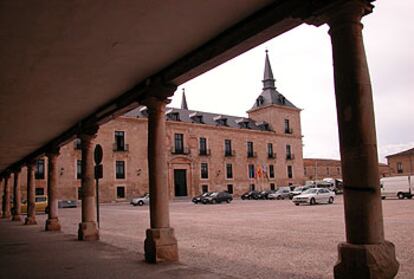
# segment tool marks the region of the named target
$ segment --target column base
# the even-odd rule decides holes
[[[37,222],[34,216],[29,216],[25,218],[25,225],[36,225],[37,223]]]
[[[383,279],[394,278],[399,270],[399,264],[395,255],[395,248],[394,244],[388,241],[384,241],[383,243],[378,244],[356,245],[343,242],[338,245],[338,260],[334,268],[334,278],[337,279],[356,278]]]
[[[79,223],[78,236],[78,240],[84,240],[88,241],[99,240],[99,233],[96,222],[90,221],[92,222],[85,222]]]
[[[12,217],[12,221],[22,221],[22,219],[20,215],[13,215]]]
[[[5,212],[3,212],[2,217],[2,219],[7,219],[11,217],[11,213]]]
[[[45,231],[59,231],[61,230],[61,226],[59,222],[58,218],[55,218],[51,219],[47,219],[46,222],[45,227]]]
[[[174,235],[174,228],[159,228],[157,229],[147,229],[146,233],[145,246],[144,244],[145,252],[145,261],[149,263],[170,262],[174,262],[178,261],[178,250],[177,241]]]

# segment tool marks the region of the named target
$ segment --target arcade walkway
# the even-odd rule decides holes
[[[131,278],[149,278],[154,279],[163,278],[167,279],[174,278],[194,278],[195,274],[201,279],[229,279],[233,277],[202,271],[179,264],[166,264],[150,265],[138,260],[144,258],[128,251],[100,242],[93,242],[77,241],[73,235],[68,235],[63,233],[45,232],[43,226],[38,225],[32,226],[24,226],[20,223],[15,223],[8,220],[0,219],[0,278],[26,279],[70,278],[79,278],[90,279],[97,278],[102,279],[109,278],[113,279],[120,278],[126,279]]]

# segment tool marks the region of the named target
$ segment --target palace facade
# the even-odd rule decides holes
[[[299,185],[304,183],[301,124],[300,123],[300,110],[281,94],[276,89],[269,58],[266,52],[263,90],[247,113],[248,117],[241,117],[189,110],[184,92],[181,108],[168,108],[165,115],[167,134],[165,144],[168,148],[168,183],[170,198],[190,197],[206,191],[227,191],[237,196],[251,189],[261,190],[274,188],[278,186]],[[148,191],[147,138],[148,115],[146,107],[139,107],[101,126],[94,143],[102,145],[103,151],[103,177],[99,182],[100,200],[105,202],[129,200]],[[78,139],[61,148],[57,163],[59,175],[58,189],[59,199],[80,199],[81,158],[80,143]],[[45,159],[38,160],[36,170],[36,194],[46,194],[46,170],[47,164]],[[25,190],[26,177],[22,171],[22,190]]]

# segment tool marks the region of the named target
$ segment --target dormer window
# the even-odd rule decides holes
[[[263,105],[264,104],[264,100],[263,96],[259,96],[256,100],[256,105],[259,106]]]
[[[148,108],[145,106],[141,108],[140,107],[139,111],[142,116],[147,117],[148,117]]]
[[[167,111],[166,115],[167,115],[168,120],[176,121],[180,121],[180,116],[179,112],[175,111],[174,112],[171,108],[171,110]]]
[[[228,126],[227,122],[227,118],[224,117],[220,115],[220,116],[215,117],[214,120],[217,124],[219,126]]]
[[[203,124],[204,122],[203,123],[203,118],[202,114],[195,112],[189,115],[189,116],[192,120],[195,123],[199,123]]]
[[[285,104],[286,102],[286,100],[284,96],[280,95],[279,94],[278,99],[280,104]]]
[[[261,122],[256,123],[257,126],[260,130],[265,131],[271,131],[271,127],[270,126],[267,122],[263,121]]]
[[[250,120],[245,118],[241,118],[241,119],[236,120],[236,122],[239,126],[241,128],[250,129],[249,122],[250,124]]]

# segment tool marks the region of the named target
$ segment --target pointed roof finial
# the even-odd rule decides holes
[[[181,109],[189,110],[188,109],[188,107],[185,94],[185,90],[183,87],[182,92],[182,96]]]
[[[263,90],[269,89],[273,89],[273,91],[276,87],[275,86],[275,80],[273,76],[272,70],[268,54],[268,50],[266,48],[265,53],[266,51],[265,62],[264,77],[262,83],[263,81]]]

